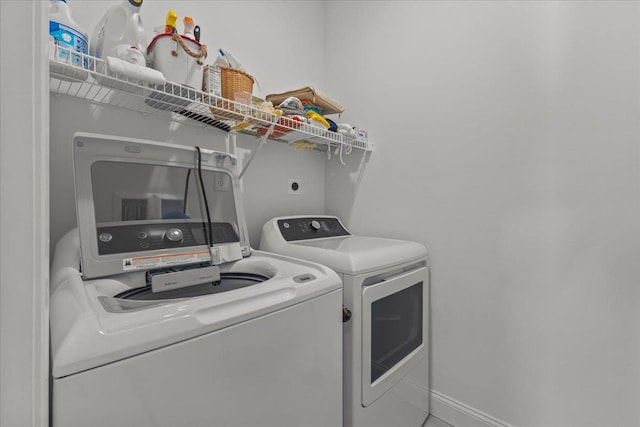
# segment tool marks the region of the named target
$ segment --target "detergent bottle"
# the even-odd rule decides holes
[[[109,56],[118,58],[136,65],[145,66],[146,62],[147,41],[140,14],[140,10],[143,0],[122,0],[120,4],[114,6],[109,9],[95,28],[90,45],[90,54],[98,58],[105,59]]]
[[[84,54],[88,54],[87,35],[75,21],[72,17],[71,12],[66,0],[50,0],[49,7],[49,29],[50,39],[55,46],[52,52],[53,59],[59,62],[85,68],[88,66],[87,59],[83,60],[82,55],[74,54],[75,51]]]

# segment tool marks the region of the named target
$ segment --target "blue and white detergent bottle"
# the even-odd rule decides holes
[[[88,68],[88,59],[79,54],[88,54],[88,36],[75,21],[72,17],[71,12],[66,0],[50,0],[49,9],[49,30],[51,46],[50,53],[50,59],[60,63],[72,65],[76,67]],[[86,72],[82,70],[75,70],[72,68],[59,67],[53,71],[61,72],[70,77],[81,78],[86,78]],[[56,68],[54,64],[51,68]]]
[[[103,59],[113,57],[137,65],[146,66],[147,39],[140,15],[140,10],[143,0],[122,0],[121,3],[110,8],[103,17],[96,27],[92,36],[90,46],[90,54],[98,58]]]

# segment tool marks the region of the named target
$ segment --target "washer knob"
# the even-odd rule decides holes
[[[321,225],[317,220],[313,220],[310,225],[312,226],[310,227],[316,231],[320,230],[321,226]]]
[[[174,242],[178,242],[183,240],[183,233],[181,229],[177,228],[169,228],[165,233],[165,238],[170,241]]]
[[[342,307],[343,315],[343,323],[345,323],[349,321],[352,317],[352,312],[347,307],[343,305]]]
[[[106,243],[111,241],[113,237],[110,233],[101,233],[99,236],[99,240]]]

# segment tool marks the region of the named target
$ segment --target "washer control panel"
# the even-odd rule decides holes
[[[154,223],[147,223],[108,225],[98,225],[97,229],[98,251],[100,255],[104,255],[185,247],[202,245],[206,244],[205,232],[207,225],[201,222],[158,222]],[[213,243],[218,244],[239,242],[239,237],[231,223],[212,223]]]
[[[300,217],[294,218],[281,219],[277,221],[278,227],[283,237],[286,241],[304,240],[331,237],[346,236],[351,234],[342,226],[337,217]]]

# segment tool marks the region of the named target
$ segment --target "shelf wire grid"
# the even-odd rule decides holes
[[[252,105],[247,105],[176,83],[167,81],[163,84],[150,84],[110,70],[104,60],[76,52],[67,52],[67,64],[50,58],[50,91],[55,94],[79,98],[95,104],[112,106],[151,115],[164,115],[170,113],[172,121],[193,125],[201,125],[211,126],[227,132],[235,132],[287,143],[302,141],[326,146],[330,150],[332,145],[356,148],[367,151],[372,151],[372,145],[366,140],[353,138],[289,118],[258,109]]]

